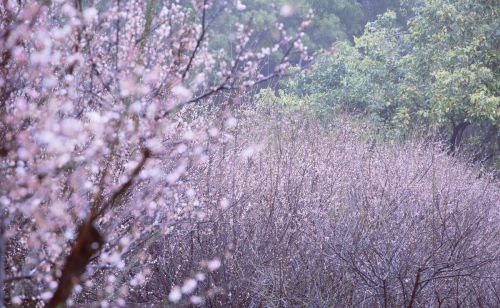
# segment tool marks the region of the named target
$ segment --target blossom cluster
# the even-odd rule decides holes
[[[236,119],[229,113],[224,114],[222,121],[211,122],[196,118],[196,108],[213,100],[223,101],[282,74],[288,66],[291,54],[307,55],[300,42],[302,28],[294,35],[282,31],[264,54],[282,54],[280,66],[268,76],[260,72],[261,53],[252,50],[256,36],[250,25],[238,24],[230,37],[232,50],[211,50],[210,25],[218,16],[220,4],[216,1],[102,1],[94,6],[87,1],[6,1],[0,5],[0,199],[2,219],[2,263],[7,273],[0,278],[5,303],[26,305],[47,302],[51,305],[68,304],[97,290],[95,301],[122,303],[130,291],[147,280],[152,271],[146,268],[131,273],[132,258],[147,259],[147,254],[136,254],[145,239],[167,234],[177,225],[189,218],[203,216],[196,194],[182,179],[192,167],[207,161],[204,143],[223,142],[225,131]],[[193,279],[180,288],[181,293],[192,294]],[[245,10],[244,4],[228,3],[225,9]],[[174,300],[179,296],[174,291],[170,296]],[[208,271],[215,266],[208,262]]]

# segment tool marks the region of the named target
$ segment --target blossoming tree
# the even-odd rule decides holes
[[[311,17],[307,16],[293,35],[282,30],[274,43],[261,51],[253,49],[257,35],[252,30],[251,24],[237,24],[229,38],[231,50],[214,51],[209,49],[210,27],[221,11],[246,9],[241,2],[229,3],[208,0],[168,1],[64,1],[4,0],[0,5],[0,138],[1,269],[0,280],[3,301],[7,304],[30,305],[45,303],[53,307],[72,303],[76,295],[97,289],[94,299],[123,303],[129,291],[121,282],[130,269],[127,260],[141,258],[141,245],[156,235],[167,234],[171,227],[193,217],[201,217],[204,211],[197,201],[195,192],[182,182],[182,177],[192,167],[208,159],[200,142],[219,142],[219,131],[234,125],[235,119],[228,113],[213,123],[199,121],[190,117],[194,106],[215,98],[223,103],[228,98],[282,74],[287,69],[289,57],[298,54],[307,58],[300,38]],[[281,62],[270,75],[261,75],[259,62],[271,53],[281,53]],[[199,273],[181,288],[175,288],[168,298],[175,302],[191,291],[203,274]],[[134,274],[131,285],[140,285],[151,274],[147,268]],[[220,263],[212,258],[204,264],[207,271],[217,268]]]

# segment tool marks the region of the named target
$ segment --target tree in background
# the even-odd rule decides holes
[[[451,153],[462,145],[473,149],[478,160],[488,160],[498,154],[500,147],[499,121],[500,117],[498,70],[499,55],[498,26],[499,8],[491,1],[469,1],[430,0],[415,3],[411,14],[407,14],[407,24],[402,27],[395,12],[389,11],[375,21],[366,25],[363,35],[355,39],[352,47],[347,44],[338,44],[331,56],[327,56],[307,74],[303,74],[284,88],[299,95],[319,98],[314,106],[339,107],[345,110],[363,112],[380,123],[404,133],[419,131],[426,135],[440,135],[448,139]],[[469,141],[464,145],[463,139]]]
[[[415,12],[416,16],[409,21],[406,40],[411,42],[408,54],[403,58],[402,65],[407,67],[408,71],[403,82],[401,114],[407,114],[416,119],[420,119],[430,126],[432,130],[441,130],[447,126],[451,151],[460,146],[467,127],[473,126],[471,133],[477,132],[480,139],[478,145],[489,155],[500,150],[500,131],[500,110],[498,70],[499,54],[498,23],[500,10],[494,1],[479,1],[461,0],[459,1],[427,1],[425,5],[417,8]]]

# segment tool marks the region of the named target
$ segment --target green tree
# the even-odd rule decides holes
[[[389,11],[373,22],[367,24],[362,35],[354,40],[354,45],[338,44],[332,54],[319,61],[307,75],[300,76],[284,87],[297,95],[319,98],[313,106],[320,104],[332,109],[360,110],[386,126],[404,132],[419,131],[429,135],[442,135],[448,138],[451,152],[461,145],[477,151],[477,158],[491,158],[499,153],[500,135],[499,70],[499,8],[494,1],[482,0],[426,0],[416,4],[411,13],[406,15],[406,23],[402,23],[395,12]],[[408,0],[402,4],[408,6]]]
[[[415,16],[409,21],[406,39],[413,44],[402,64],[409,68],[404,82],[406,91],[409,95],[403,111],[414,113],[428,123],[432,129],[438,130],[447,125],[450,127],[450,143],[452,151],[459,146],[465,129],[471,125],[483,135],[482,146],[498,149],[498,145],[492,145],[498,136],[498,128],[500,124],[498,65],[498,28],[499,8],[494,1],[458,0],[429,0],[422,6],[417,8]],[[420,85],[416,92],[414,85]]]

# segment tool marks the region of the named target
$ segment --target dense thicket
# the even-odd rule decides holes
[[[127,255],[129,270],[123,278],[132,277],[144,267],[151,268],[145,287],[133,289],[128,299],[132,302],[167,303],[164,297],[172,285],[184,286],[197,277],[196,270],[203,270],[203,262],[207,257],[220,258],[221,267],[198,280],[199,294],[211,294],[205,304],[210,307],[339,307],[354,306],[358,307],[491,306],[498,304],[498,279],[500,243],[497,238],[500,230],[499,185],[487,175],[480,178],[480,173],[442,151],[440,145],[414,140],[403,143],[385,144],[375,146],[364,138],[363,127],[352,126],[350,119],[336,118],[335,124],[326,129],[314,120],[295,113],[278,114],[274,108],[264,108],[263,115],[257,117],[253,109],[243,117],[238,125],[213,138],[223,144],[206,146],[207,163],[189,169],[181,184],[192,189],[192,193],[178,196],[189,207],[194,207],[202,215],[190,218],[163,235],[156,229],[143,238],[141,249]],[[80,298],[87,300],[98,300],[99,290],[92,288]],[[186,298],[180,304],[188,304],[190,299]],[[114,219],[126,220],[128,215]]]

